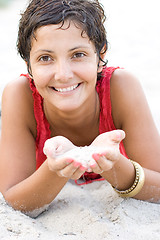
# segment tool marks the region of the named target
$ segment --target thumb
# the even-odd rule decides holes
[[[44,154],[53,158],[57,157],[57,156],[61,155],[67,151],[73,148],[73,146],[74,146],[72,142],[66,138],[62,136],[55,136],[57,137],[53,137],[45,141],[44,147],[43,150]]]
[[[120,143],[125,137],[125,132],[122,130],[117,129],[119,130],[114,130],[109,132],[110,138],[113,142],[118,143]]]
[[[59,153],[59,150],[63,147],[59,144],[60,143],[55,140],[57,139],[52,138],[51,139],[47,139],[45,142],[43,149],[44,154],[47,156],[52,157],[50,158],[55,157],[57,150]]]

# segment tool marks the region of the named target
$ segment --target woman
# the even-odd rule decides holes
[[[105,67],[105,54],[107,50],[107,42],[104,24],[105,17],[104,12],[98,1],[80,0],[63,1],[59,0],[32,0],[22,15],[19,28],[18,41],[18,51],[28,66],[28,74],[23,74],[5,88],[2,100],[2,128],[0,150],[0,190],[8,203],[15,209],[27,213],[51,203],[70,178],[76,180],[82,176],[87,183],[96,179],[107,180],[122,197],[133,197],[143,200],[158,202],[160,198],[160,147],[160,138],[141,87],[137,79],[124,70],[112,67]],[[74,157],[56,157],[57,151],[61,154],[81,146],[94,147],[95,151],[91,157],[95,160],[90,166],[89,174],[87,168]],[[129,162],[128,158],[134,160]],[[99,150],[100,146],[104,149]]]

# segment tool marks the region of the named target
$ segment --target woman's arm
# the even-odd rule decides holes
[[[129,158],[139,163],[144,168],[145,178],[145,183],[142,189],[134,198],[156,202],[160,201],[160,137],[152,117],[145,97],[141,87],[136,78],[124,70],[116,70],[113,75],[111,81],[111,92],[112,114],[116,128],[124,130],[126,136],[123,142],[125,147],[126,152]],[[100,157],[97,162],[100,168],[104,170],[103,177],[119,190],[125,190],[131,187],[135,178],[135,170],[133,164],[126,158],[119,153],[117,156],[117,151],[108,152],[105,156],[113,162],[113,166],[110,170],[106,171],[107,167],[107,163]],[[98,173],[101,170],[96,167],[92,170]],[[116,141],[116,137],[114,137],[113,141]]]
[[[33,112],[33,105],[32,94],[28,85],[28,80],[21,77],[20,79],[8,85],[4,91],[2,101],[2,125],[0,147],[0,189],[6,201],[15,209],[24,212],[28,212],[41,207],[52,202],[68,180],[69,178],[59,177],[56,172],[49,170],[48,163],[48,159],[44,162],[40,168],[36,171],[35,139],[36,135],[36,125]],[[75,172],[78,167],[76,166],[72,166]],[[78,174],[82,174],[83,171],[79,171]]]

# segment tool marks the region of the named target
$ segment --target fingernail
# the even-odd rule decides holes
[[[82,163],[76,162],[73,163],[74,167],[79,167],[81,164]]]
[[[96,162],[95,164],[90,165],[91,168],[95,168],[97,166]]]
[[[95,154],[92,154],[92,156],[97,162],[99,160],[100,156],[101,155],[97,153],[93,153]]]
[[[87,169],[85,167],[81,166],[80,165],[80,169],[81,171],[85,171]]]
[[[71,159],[67,159],[66,162],[69,164],[73,162],[75,160]]]

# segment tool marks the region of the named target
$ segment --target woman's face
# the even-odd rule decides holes
[[[72,21],[70,24],[66,21],[62,29],[59,25],[49,25],[41,27],[35,32],[36,39],[33,38],[32,42],[32,46],[30,54],[30,62],[32,75],[37,89],[46,103],[50,104],[52,107],[62,111],[72,111],[84,105],[82,104],[90,104],[90,102],[95,96],[95,87],[97,79],[97,72],[102,71],[98,67],[98,62],[99,60],[94,45],[85,33],[82,36],[82,29],[78,28]]]

